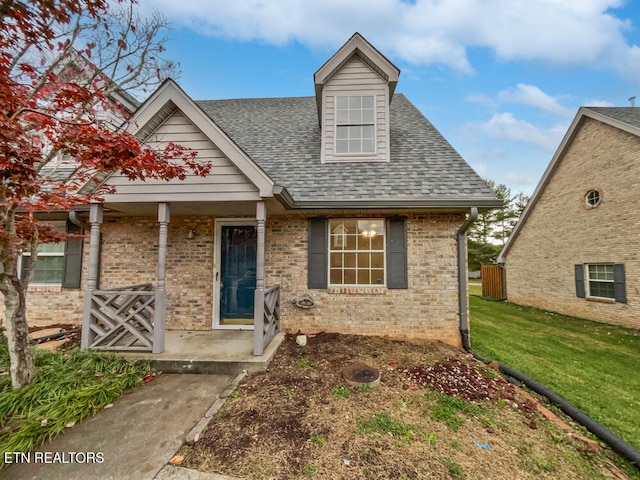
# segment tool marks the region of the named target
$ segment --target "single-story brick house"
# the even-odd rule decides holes
[[[72,214],[73,223],[90,232],[84,241],[69,242],[53,283],[34,284],[30,291],[28,318],[33,322],[84,319],[83,347],[163,350],[163,330],[255,329],[257,355],[278,328],[305,332],[326,331],[436,339],[460,346],[467,327],[465,232],[479,210],[501,206],[484,182],[421,113],[402,94],[394,94],[400,70],[357,33],[314,74],[315,95],[310,97],[193,101],[175,82],[168,80],[138,108],[128,128],[143,142],[156,147],[171,141],[191,148],[214,166],[207,177],[189,176],[183,181],[131,182],[116,173],[102,180],[116,191],[103,197],[105,202]]]
[[[530,201],[498,259],[506,268],[508,301],[534,306],[569,315],[640,329],[640,259],[636,250],[640,233],[640,214],[637,208],[640,188],[640,107],[581,107],[533,194]]]

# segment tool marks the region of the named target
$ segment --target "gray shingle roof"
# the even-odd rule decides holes
[[[640,107],[584,107],[589,110],[609,117],[613,119],[618,120],[633,126],[640,128]]]
[[[400,93],[393,97],[390,110],[390,138],[391,162],[321,163],[321,133],[318,124],[315,97],[306,97],[196,101],[198,106],[279,185],[285,186],[295,201],[432,199],[443,200],[458,199],[495,200],[495,196],[485,183],[426,118]]]

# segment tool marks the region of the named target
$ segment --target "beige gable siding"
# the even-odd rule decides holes
[[[389,129],[388,122],[388,108],[389,104],[387,83],[375,72],[358,57],[354,56],[325,86],[323,90],[323,161],[367,161],[374,160],[385,161],[389,160],[388,133]],[[376,101],[376,151],[374,155],[358,156],[335,155],[334,143],[335,139],[335,97],[345,95],[375,95]]]
[[[640,235],[640,212],[637,206],[640,172],[640,138],[590,118],[585,118],[527,219],[506,257],[508,300],[516,303],[534,306],[574,316],[640,328],[640,258],[637,252],[638,239]],[[625,265],[627,303],[617,303],[577,297],[574,276],[574,265],[586,263],[619,263]],[[596,208],[590,209],[586,206],[585,195],[592,187],[602,191],[602,203]]]
[[[183,201],[196,201],[255,200],[259,199],[258,188],[252,184],[242,172],[194,125],[180,111],[176,111],[149,138],[149,145],[154,148],[161,148],[171,141],[197,151],[199,161],[212,163],[211,173],[204,178],[190,173],[184,181],[175,179],[169,182],[158,180],[151,180],[130,182],[125,176],[118,173],[109,178],[107,184],[116,188],[115,194],[105,196],[106,202]]]

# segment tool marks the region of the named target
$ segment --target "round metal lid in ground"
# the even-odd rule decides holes
[[[360,363],[356,363],[345,367],[342,371],[343,378],[349,385],[358,387],[360,386],[367,385],[371,387],[374,387],[380,384],[380,371],[368,365]]]

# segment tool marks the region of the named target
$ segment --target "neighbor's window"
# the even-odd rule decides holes
[[[588,264],[588,294],[590,297],[615,298],[614,285],[614,268],[613,264]]]
[[[587,205],[587,207],[591,208],[595,208],[596,207],[600,204],[601,200],[601,192],[596,189],[591,189],[586,193],[585,197],[585,201]]]
[[[385,285],[385,232],[383,219],[336,219],[329,222],[330,233],[329,252],[329,282],[331,286],[358,285]]]
[[[336,96],[336,142],[335,146],[337,154],[358,153],[375,153],[375,96],[371,95],[364,96]]]
[[[41,245],[38,249],[38,257],[35,270],[31,282],[33,284],[58,284],[62,283],[64,267],[64,263],[65,241],[55,243],[49,243]],[[30,252],[26,251],[22,253],[20,264],[20,275],[23,276],[30,263],[31,258]],[[52,222],[55,227],[58,231],[64,232],[66,226],[64,222]]]

